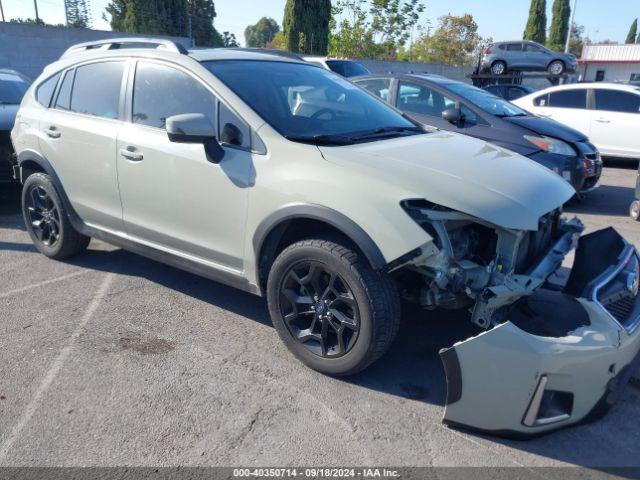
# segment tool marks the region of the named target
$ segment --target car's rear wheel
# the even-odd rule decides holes
[[[326,374],[340,376],[355,374],[368,366],[384,354],[394,340],[399,327],[400,309],[399,297],[395,285],[387,274],[374,271],[367,261],[355,249],[336,239],[310,239],[295,243],[287,248],[277,257],[270,271],[267,286],[267,294],[270,314],[276,330],[287,347],[298,359],[311,368]]]
[[[565,69],[565,65],[562,61],[558,60],[554,60],[556,61],[551,62],[548,67],[548,73],[552,74],[553,75],[560,75],[564,73]]]
[[[36,247],[41,253],[50,258],[61,259],[73,256],[85,250],[89,244],[90,238],[81,234],[74,229],[68,218],[67,213],[49,176],[43,173],[36,173],[29,176],[23,185],[22,198],[22,208],[24,221],[27,231]]]
[[[495,61],[491,66],[491,73],[494,75],[501,75],[506,74],[507,70],[507,66],[505,62],[503,61]]]

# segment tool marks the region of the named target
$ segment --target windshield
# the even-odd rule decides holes
[[[345,77],[351,77],[365,75],[371,74],[364,66],[357,62],[351,61],[329,60],[326,62],[330,69],[335,72]]]
[[[296,141],[330,144],[346,144],[389,137],[422,133],[426,133],[395,110],[353,84],[332,72],[311,65],[283,62],[230,60],[203,62],[203,65],[231,89],[251,108],[276,130],[288,139]]]
[[[22,78],[18,75],[11,73],[6,73],[0,72],[0,104],[20,104],[21,101],[29,86],[29,84]]]
[[[486,112],[499,117],[528,116],[527,112],[506,100],[484,90],[468,85],[460,83],[461,84],[451,84],[447,85],[448,89],[462,97]]]

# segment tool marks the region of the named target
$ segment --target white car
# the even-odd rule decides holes
[[[556,86],[539,91],[513,101],[517,105],[540,116],[551,118],[567,125],[587,135],[603,156],[639,159],[640,153],[640,87],[628,85],[598,82]]]
[[[304,61],[334,72],[344,77],[353,77],[357,76],[368,75],[371,73],[365,66],[358,62],[352,60],[315,56],[306,56],[302,57]]]

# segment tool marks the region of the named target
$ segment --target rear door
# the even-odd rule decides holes
[[[640,158],[640,100],[640,94],[618,90],[602,88],[595,88],[594,93],[594,109],[591,116],[591,126],[590,139],[598,147],[602,153],[613,156],[636,157]]]
[[[506,44],[506,50],[504,54],[505,59],[507,63],[508,69],[515,68],[522,68],[526,63],[524,57],[523,46],[523,42],[514,42]]]
[[[231,109],[214,95],[203,82],[179,66],[159,61],[140,60],[135,67],[135,78],[129,83],[130,99],[127,105],[127,115],[131,121],[122,129],[118,138],[118,170],[125,228],[128,234],[147,244],[212,262],[215,267],[231,269],[235,274],[243,268],[244,233],[248,192],[253,180],[251,130]],[[202,144],[173,143],[169,139],[164,125],[169,116],[198,112],[208,117],[219,138],[222,130],[229,124],[241,132],[237,144],[222,144],[226,155],[218,165],[208,159]]]
[[[54,95],[52,106],[43,115],[40,122],[40,147],[43,154],[52,165],[60,179],[64,189],[76,211],[85,222],[108,229],[122,231],[122,211],[118,187],[116,161],[116,140],[122,125],[122,107],[127,60],[111,60],[88,63],[67,70]]]

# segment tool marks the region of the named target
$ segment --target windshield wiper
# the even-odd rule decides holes
[[[303,143],[309,143],[317,145],[348,145],[353,143],[352,138],[341,135],[330,135],[322,134],[320,135],[306,136],[302,136],[286,135],[285,138],[291,141]]]
[[[422,128],[415,126],[411,127],[385,127],[376,129],[372,131],[367,132],[349,137],[351,140],[355,141],[400,135],[407,133],[426,133]]]

